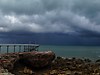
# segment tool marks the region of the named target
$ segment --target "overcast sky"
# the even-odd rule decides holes
[[[3,35],[2,33],[7,33],[4,35],[7,35],[9,33],[14,33],[12,32],[19,33],[60,33],[72,35],[76,35],[86,37],[91,36],[89,37],[94,37],[99,38],[100,36],[100,0],[0,0],[0,33]]]

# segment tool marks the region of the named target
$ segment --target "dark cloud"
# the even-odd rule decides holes
[[[100,16],[100,1],[98,0],[79,0],[44,0],[10,0],[0,0],[0,32],[16,32],[20,33],[20,32],[24,33],[28,32],[33,33],[60,33],[73,34],[80,35],[84,34],[92,35],[89,33],[97,33],[98,36],[100,33],[100,20],[99,22]],[[89,31],[88,33],[86,32]],[[95,36],[94,34],[93,36]]]

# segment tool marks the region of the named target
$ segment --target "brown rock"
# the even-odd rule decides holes
[[[40,52],[34,51],[32,52],[24,52],[19,54],[19,58],[17,59],[15,63],[19,61],[19,63],[24,64],[26,66],[33,68],[33,67],[37,68],[41,68],[51,64],[51,63],[54,59],[55,58],[55,54],[51,51]]]
[[[50,75],[57,75],[58,74],[57,70],[52,70],[50,73]]]

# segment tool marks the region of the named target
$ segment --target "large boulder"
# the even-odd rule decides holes
[[[40,52],[36,51],[31,51],[33,52],[26,52],[16,53],[12,53],[4,54],[0,55],[1,56],[0,61],[0,65],[4,68],[9,70],[10,71],[14,69],[18,68],[22,66],[26,66],[32,68],[42,68],[47,66],[50,65],[55,58],[55,53],[51,51]]]
[[[51,51],[47,51],[43,52],[34,51],[32,52],[27,52],[19,53],[19,59],[18,57],[15,63],[18,62],[28,67],[32,68],[36,67],[34,68],[40,68],[50,65],[51,63],[55,58],[55,53]],[[14,66],[15,66],[15,65],[14,64]]]

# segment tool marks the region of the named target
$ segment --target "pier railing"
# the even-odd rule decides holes
[[[37,51],[39,46],[38,44],[0,44],[0,53],[5,53],[18,52],[24,52]]]

